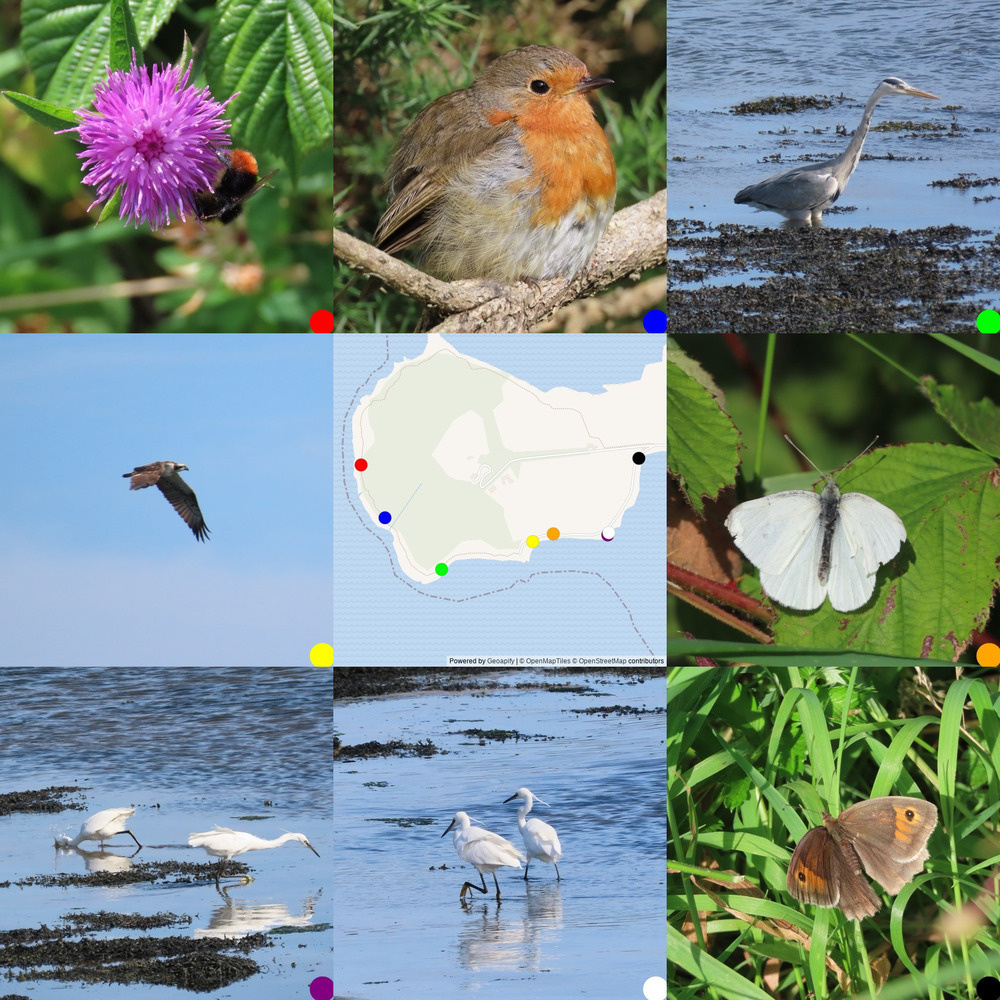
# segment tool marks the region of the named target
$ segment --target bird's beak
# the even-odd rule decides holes
[[[451,830],[454,825],[454,819],[451,824],[449,826],[441,836],[442,838],[447,835],[447,833],[451,831]]]
[[[305,845],[318,857],[320,856],[314,847],[307,841],[305,841]]]
[[[936,100],[940,99],[938,96],[924,91],[913,88],[908,88],[906,93],[913,96],[918,96]]]
[[[612,79],[608,78],[590,77],[585,77],[570,91],[575,94],[582,94],[607,85],[614,83]]]

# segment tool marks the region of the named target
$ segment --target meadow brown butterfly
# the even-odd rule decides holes
[[[856,920],[875,914],[880,907],[880,900],[862,874],[862,863],[867,874],[894,895],[922,869],[928,854],[926,844],[937,823],[938,812],[934,805],[922,799],[899,796],[886,796],[862,801],[843,811],[836,819],[823,812],[824,826],[810,829],[797,844],[789,865],[786,882],[787,892],[801,901],[824,907],[839,907],[848,918]]]

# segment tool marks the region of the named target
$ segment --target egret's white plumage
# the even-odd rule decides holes
[[[518,826],[524,842],[528,859],[523,878],[527,879],[528,869],[532,858],[554,865],[558,881],[560,879],[557,863],[562,857],[560,841],[554,828],[536,817],[526,820],[527,813],[531,811],[534,800],[546,806],[549,805],[526,788],[522,787],[504,802],[509,802],[515,799],[522,799],[523,803],[518,810]]]
[[[85,841],[100,841],[102,850],[105,842],[119,833],[128,833],[139,847],[143,847],[132,832],[126,828],[128,821],[135,813],[135,809],[130,807],[118,807],[103,810],[89,817],[81,826],[79,834],[73,839],[63,836],[57,837],[54,845],[58,847],[75,847]]]
[[[442,835],[443,837],[454,828],[453,843],[457,854],[480,872],[483,887],[478,887],[466,880],[459,895],[463,897],[470,888],[485,894],[487,890],[483,873],[488,872],[494,876],[497,899],[501,898],[495,871],[502,867],[514,867],[520,869],[525,857],[512,843],[483,827],[472,827],[471,822],[478,822],[462,810],[455,814],[450,825]]]
[[[303,833],[288,832],[272,840],[267,840],[247,832],[217,826],[211,831],[191,834],[188,839],[189,845],[205,849],[207,853],[220,859],[216,875],[217,883],[225,867],[232,858],[248,851],[266,849],[278,847],[291,840],[299,841],[319,857],[318,853]]]

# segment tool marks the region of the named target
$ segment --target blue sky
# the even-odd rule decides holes
[[[0,339],[0,665],[307,665],[310,646],[330,640],[332,625],[332,338],[313,334],[262,335],[8,335]],[[202,545],[155,487],[132,492],[122,473],[155,460],[173,460],[190,466],[183,476],[195,491],[212,536]]]

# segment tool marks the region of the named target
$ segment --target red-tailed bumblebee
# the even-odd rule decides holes
[[[224,168],[213,190],[193,193],[194,210],[198,218],[203,221],[218,219],[226,225],[242,214],[244,202],[258,192],[279,170],[274,170],[259,180],[257,161],[251,153],[245,150],[215,150]]]

